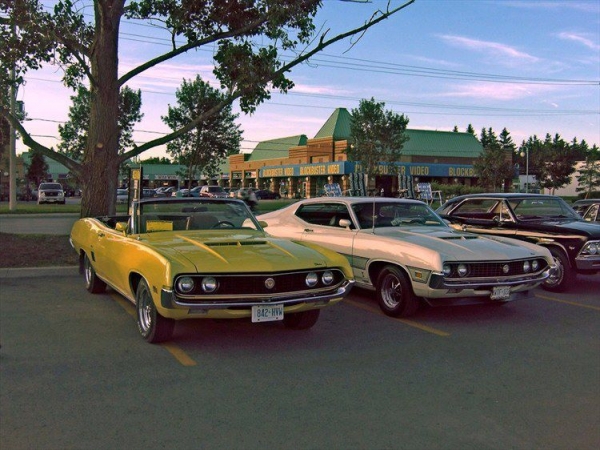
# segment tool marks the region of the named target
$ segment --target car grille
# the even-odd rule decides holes
[[[467,272],[463,277],[458,274],[459,263],[450,264],[452,270],[450,274],[446,276],[446,279],[466,279],[489,278],[503,278],[519,276],[529,276],[540,273],[549,267],[545,259],[540,258],[536,259],[532,259],[516,261],[484,263],[480,262],[463,263],[467,268]],[[535,271],[531,269],[534,260],[538,262],[538,267]],[[525,260],[530,263],[530,270],[526,271],[524,267]]]
[[[311,295],[337,289],[345,279],[343,273],[338,269],[320,269],[312,271],[302,271],[289,273],[257,273],[238,275],[223,274],[181,275],[175,281],[175,292],[178,297],[191,302],[197,301],[220,300],[226,301],[237,297],[241,300],[245,298],[252,299],[263,297],[303,295]],[[177,281],[183,277],[191,277],[194,281],[194,288],[190,292],[184,293],[179,289]],[[202,289],[202,280],[207,277],[211,277],[215,279],[218,287],[213,293],[205,293]],[[306,278],[309,273],[317,273],[318,281],[314,287],[307,287]],[[322,282],[322,276],[327,270],[333,274],[333,280],[328,286]]]

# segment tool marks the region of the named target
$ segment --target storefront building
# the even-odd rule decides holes
[[[210,179],[203,176],[197,180],[188,180],[180,174],[185,173],[185,168],[179,165],[159,164],[143,165],[143,186],[153,188],[172,186],[178,188],[207,184],[216,184],[233,189],[248,187],[271,190],[278,193],[283,197],[312,197],[322,195],[326,184],[338,183],[343,191],[351,191],[352,179],[362,172],[360,164],[348,160],[345,151],[351,143],[350,132],[351,115],[345,108],[337,108],[312,139],[303,134],[260,142],[251,153],[240,153],[231,156],[220,165],[220,173]],[[399,176],[411,176],[413,182],[436,182],[442,184],[454,184],[473,185],[478,181],[472,164],[484,150],[476,137],[469,133],[409,129],[405,131],[409,138],[402,150],[400,160],[394,163],[395,171],[383,164],[379,169],[380,174],[374,180],[367,180],[367,188],[371,193],[384,191],[384,195],[393,195],[399,191]],[[72,180],[67,168],[56,162],[45,158],[49,166],[50,179],[69,185]],[[22,158],[27,165],[30,155],[24,152]],[[119,184],[126,185],[127,181],[122,174]]]
[[[338,183],[343,191],[350,191],[352,177],[362,172],[359,163],[348,161],[345,151],[351,143],[350,134],[351,115],[345,108],[335,110],[313,139],[303,135],[265,141],[258,144],[252,153],[229,156],[229,176],[231,188],[251,187],[279,192],[283,197],[312,197],[322,195],[325,184]],[[476,137],[469,133],[416,130],[407,129],[409,139],[403,147],[400,160],[394,164],[395,168],[384,165],[380,166],[378,177],[367,182],[371,193],[384,191],[384,195],[395,195],[399,190],[399,176],[412,176],[413,182],[435,182],[443,184],[458,184],[473,185],[477,181],[472,162],[484,151]]]

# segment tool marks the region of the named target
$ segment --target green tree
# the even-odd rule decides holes
[[[180,0],[95,0],[92,20],[85,15],[87,9],[77,7],[71,0],[58,0],[52,12],[47,12],[38,0],[0,0],[0,39],[5,45],[0,46],[0,92],[7,92],[9,83],[14,81],[18,84],[26,70],[35,70],[43,64],[52,62],[64,69],[63,83],[74,89],[88,84],[90,92],[89,126],[83,157],[78,161],[40,144],[27,131],[19,119],[12,116],[4,101],[0,112],[18,129],[24,144],[63,164],[85,182],[82,198],[82,217],[115,213],[117,175],[120,164],[152,148],[163,145],[196,128],[198,124],[237,100],[243,113],[252,113],[275,89],[286,93],[294,84],[287,76],[292,69],[331,45],[353,36],[361,36],[371,27],[388,18],[414,2],[410,0],[395,9],[369,11],[364,25],[331,37],[326,29],[318,36],[313,20],[321,4],[321,0],[276,0],[191,2]],[[119,153],[119,92],[127,82],[151,68],[191,51],[205,47],[212,51],[215,64],[214,72],[226,95],[221,103],[168,135],[152,140],[123,153]],[[172,36],[172,48],[119,76],[120,23],[123,17],[163,25]],[[16,81],[6,77],[8,67],[14,68],[17,74]]]
[[[218,173],[219,166],[226,157],[232,154],[239,153],[242,133],[235,121],[238,115],[232,113],[230,104],[217,113],[198,123],[194,129],[179,136],[167,144],[167,152],[174,158],[175,162],[186,166],[188,172],[184,175],[190,184],[193,179],[199,178],[202,173],[210,179]],[[169,106],[168,114],[161,119],[173,130],[177,130],[188,123],[195,117],[204,116],[206,111],[210,110],[221,103],[225,94],[214,88],[197,76],[193,82],[184,80],[181,86],[176,92],[178,106]]]
[[[505,128],[501,135],[501,139],[498,139],[491,127],[487,130],[482,128],[481,137],[481,142],[483,146],[483,151],[480,157],[474,161],[474,169],[479,179],[479,184],[486,189],[492,191],[505,191],[507,184],[507,180],[512,180],[514,173],[512,161],[512,153],[515,147],[509,144],[513,141]]]
[[[470,124],[469,123],[466,129],[466,132],[471,134],[476,137],[476,133],[474,127]]]
[[[149,165],[156,164],[154,165],[161,164],[173,164],[172,160],[166,157],[152,157],[142,160],[140,160],[139,164],[143,166],[144,165]]]
[[[576,177],[578,184],[576,191],[585,193],[585,198],[590,198],[592,193],[600,189],[600,149],[595,145],[591,148],[587,148],[585,151],[585,161],[582,167],[580,168]]]
[[[390,110],[386,111],[384,102],[376,102],[374,98],[370,100],[363,99],[359,103],[359,107],[351,111],[352,117],[350,135],[353,143],[346,151],[349,160],[360,162],[363,170],[371,180],[380,172],[380,163],[389,164],[390,170],[395,171],[395,162],[399,161],[403,145],[409,139],[405,132],[409,119]]]
[[[49,167],[43,155],[39,152],[33,150],[31,153],[30,163],[26,166],[26,178],[28,182],[33,183],[36,188],[41,182],[49,179],[49,175],[48,171]]]
[[[80,161],[83,159],[88,138],[88,131],[90,127],[90,92],[85,86],[78,86],[77,95],[71,96],[72,104],[68,113],[69,120],[63,125],[59,125],[58,129],[61,141],[57,147],[59,152],[76,161]],[[140,122],[143,117],[141,110],[141,90],[135,91],[126,86],[120,90],[118,114],[118,152],[121,154],[134,147],[133,133],[134,125]]]
[[[547,189],[552,193],[557,189],[570,184],[571,180],[571,175],[576,171],[574,155],[570,144],[566,142],[557,134],[553,137],[547,134],[543,146],[544,161],[539,166],[537,172],[537,180],[540,186]]]

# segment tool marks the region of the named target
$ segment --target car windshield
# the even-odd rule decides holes
[[[41,183],[39,189],[44,190],[44,189],[49,190],[62,190],[62,185],[58,183]]]
[[[432,210],[423,203],[383,202],[367,202],[355,204],[352,207],[358,219],[361,228],[401,227],[414,225],[441,226],[446,226],[442,219]]]
[[[559,219],[564,218],[580,220],[580,216],[565,202],[559,198],[527,198],[510,202],[513,210],[519,220],[534,220],[544,218]]]
[[[243,229],[262,230],[252,214],[244,203],[233,200],[200,200],[195,198],[191,200],[183,200],[179,199],[145,202],[139,204],[138,224],[135,228],[140,233],[146,233],[166,231],[233,229]]]

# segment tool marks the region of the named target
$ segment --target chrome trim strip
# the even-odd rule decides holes
[[[208,309],[225,309],[235,307],[249,308],[256,305],[275,304],[281,304],[286,305],[302,303],[313,303],[326,302],[346,296],[349,293],[355,282],[354,280],[346,280],[335,292],[327,295],[305,296],[293,297],[287,296],[283,297],[279,296],[273,296],[269,297],[263,296],[261,301],[256,300],[254,301],[241,302],[236,300],[225,302],[220,302],[204,301],[191,303],[179,301],[172,292],[163,290],[161,293],[161,303],[163,307],[172,309],[177,308]]]

